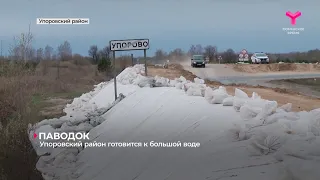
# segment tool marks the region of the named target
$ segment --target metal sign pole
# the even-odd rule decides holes
[[[149,49],[149,39],[127,39],[125,40],[111,40],[109,43],[111,52],[112,51],[113,51],[113,55],[114,75],[114,83],[115,99],[117,99],[117,82],[116,78],[115,53],[117,51],[121,51],[140,50],[144,50],[145,66],[145,74],[147,77],[147,63],[146,50]],[[134,65],[134,63],[133,54],[131,54],[132,61],[132,65]]]
[[[134,66],[134,61],[133,54],[131,54],[132,66]]]
[[[144,49],[144,53],[145,65],[145,76],[147,76],[147,64],[146,53],[146,49]]]
[[[115,61],[116,63],[115,58],[115,51],[113,51],[113,64],[114,78],[114,86],[115,98],[116,101],[117,97],[117,87],[116,72],[116,65]]]

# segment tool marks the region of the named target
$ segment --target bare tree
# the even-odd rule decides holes
[[[198,44],[195,46],[195,53],[199,55],[202,55],[204,53],[204,49],[203,49],[202,45]]]
[[[29,23],[29,28],[27,33],[21,33],[21,35],[19,36],[14,37],[14,44],[9,48],[9,52],[10,56],[16,58],[16,60],[22,60],[25,62],[30,58],[30,54],[34,53],[32,51],[32,47],[33,35],[31,32],[30,25]]]
[[[110,59],[111,51],[110,46],[106,46],[101,50],[99,51],[98,55],[102,57],[105,57],[106,59]]]
[[[26,55],[26,59],[29,60],[35,60],[36,58],[36,50],[33,48],[29,48]]]
[[[70,43],[68,41],[64,41],[64,43],[59,45],[57,49],[57,53],[59,60],[58,58],[57,65],[57,79],[60,79],[60,61],[64,61],[71,60],[72,58],[72,51]]]
[[[157,62],[160,61],[164,61],[167,56],[167,55],[163,50],[159,49],[157,50],[156,51],[154,57]]]
[[[237,55],[234,51],[233,49],[229,49],[224,52],[222,54],[223,61],[226,63],[233,63],[237,61]]]
[[[9,55],[12,61],[13,60],[23,60],[23,56],[22,52],[23,54],[22,46],[16,43],[15,38],[14,41],[14,45],[11,45],[10,49],[9,50]]]
[[[37,49],[36,55],[36,59],[38,62],[43,60],[44,52],[42,48],[38,48],[40,49]]]
[[[70,43],[67,41],[66,40],[63,44],[59,45],[57,51],[58,49],[58,55],[60,59],[60,60],[65,61],[72,58],[72,51]]]
[[[196,49],[195,45],[191,45],[191,46],[188,52],[189,55],[192,56],[196,54]]]
[[[170,54],[176,56],[183,56],[184,54],[183,50],[179,48],[177,48],[173,50]]]
[[[97,45],[94,45],[90,46],[88,53],[90,57],[91,56],[95,64],[96,63],[98,62],[98,49]]]
[[[52,59],[53,51],[54,50],[51,46],[47,45],[45,48],[44,52],[44,56],[46,60],[51,60]]]
[[[195,55],[202,55],[204,53],[204,49],[203,49],[202,45],[198,44],[196,45],[191,45],[190,49],[189,49],[188,53],[190,56]]]
[[[178,48],[176,48],[176,49],[170,52],[169,55],[170,59],[173,61],[177,60],[179,61],[183,59],[185,55],[185,54],[182,49]]]
[[[53,52],[52,57],[51,55],[51,60],[58,60],[58,56],[56,52]]]
[[[214,61],[214,60],[216,56],[217,50],[218,49],[214,46],[209,45],[205,47],[204,50],[204,54],[207,58],[208,57],[210,62]]]

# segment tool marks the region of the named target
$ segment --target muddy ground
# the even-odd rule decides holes
[[[240,72],[248,73],[252,73],[279,72],[306,72],[310,73],[315,72],[320,72],[320,64],[312,64],[294,63],[276,63],[272,64],[231,64],[226,66],[233,68],[235,71]]]

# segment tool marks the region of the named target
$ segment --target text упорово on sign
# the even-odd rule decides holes
[[[135,50],[144,50],[149,49],[149,39],[132,39],[128,40],[116,40],[110,41],[110,49],[113,51],[118,51]]]

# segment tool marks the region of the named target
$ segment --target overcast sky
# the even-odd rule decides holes
[[[303,1],[299,0],[89,0],[2,0],[0,7],[1,20],[0,37],[3,41],[4,52],[12,41],[12,37],[28,30],[29,22],[36,39],[34,43],[35,48],[44,47],[47,43],[55,48],[66,39],[70,42],[74,53],[87,54],[88,49],[91,44],[96,44],[101,47],[107,44],[111,39],[144,38],[149,38],[151,48],[148,54],[152,54],[157,49],[162,49],[168,51],[178,47],[188,51],[191,44],[216,45],[220,51],[229,48],[239,51],[244,48],[251,52],[257,51],[270,52],[280,52],[306,50],[319,48],[320,30],[320,0],[314,0]],[[36,25],[36,18],[90,18],[90,25]],[[285,16],[286,11],[302,11],[302,16],[297,19],[296,27],[306,29],[299,35],[287,35],[281,28],[291,27],[289,18]]]

